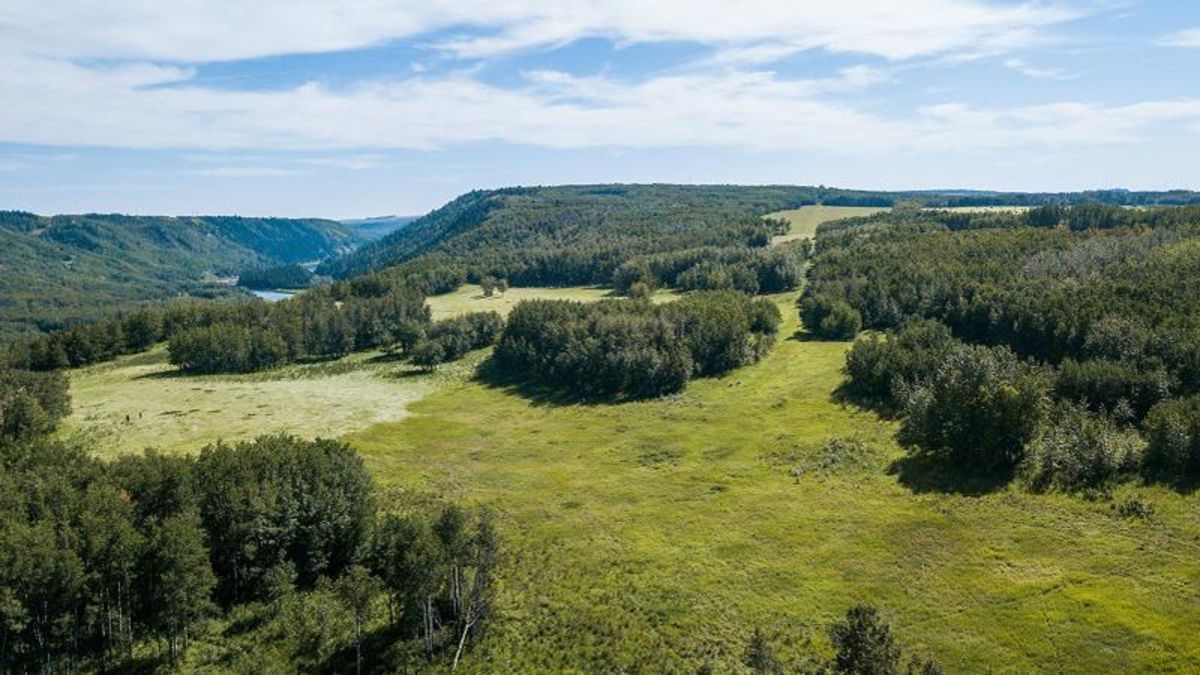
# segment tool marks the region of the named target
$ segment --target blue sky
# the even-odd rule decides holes
[[[341,2],[278,1],[166,3],[149,0],[6,0],[0,7],[0,206],[41,212],[214,213],[342,217],[422,213],[469,189],[507,185],[607,182],[787,183],[885,189],[966,188],[1057,190],[1112,187],[1200,189],[1200,3],[1179,1],[1019,2],[972,0],[715,1],[677,0]]]

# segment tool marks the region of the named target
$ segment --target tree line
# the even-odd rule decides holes
[[[828,224],[819,231],[810,284],[801,303],[801,316],[814,334],[846,339],[863,327],[888,332],[858,339],[847,358],[847,391],[903,414],[900,439],[913,450],[957,471],[1023,476],[1034,488],[1097,489],[1125,475],[1187,483],[1200,477],[1195,400],[1200,393],[1200,311],[1194,300],[1200,290],[1200,209],[1192,207],[1133,210],[1102,205],[1062,207],[1051,205],[1016,214],[974,214],[910,211]]]
[[[164,340],[172,344],[173,363],[190,372],[244,372],[259,370],[302,359],[338,357],[352,351],[392,346],[413,331],[423,330],[430,320],[424,293],[400,278],[373,274],[323,287],[313,288],[285,302],[271,304],[258,301],[212,303],[188,301],[145,307],[117,316],[45,335],[9,342],[3,362],[17,368],[42,371],[93,364],[145,350]]]
[[[493,614],[494,574],[500,549],[490,515],[449,506],[417,509],[405,514],[379,511],[378,496],[360,458],[344,443],[272,435],[236,445],[213,444],[194,457],[172,457],[149,451],[107,463],[90,458],[86,447],[38,433],[0,436],[0,672],[124,670],[150,661],[160,666],[179,663],[192,643],[205,639],[215,619],[263,622],[268,662],[287,662],[300,671],[375,668],[414,668],[431,659],[457,660],[479,640]],[[364,654],[363,641],[369,639],[407,648]]]
[[[534,300],[520,302],[510,315],[495,352],[495,360],[502,370],[576,395],[646,397],[680,391],[691,377],[716,375],[758,360],[771,346],[781,318],[776,307],[766,300],[731,291],[696,292],[666,305],[654,305],[646,301],[612,300],[589,304],[569,301]]]
[[[622,264],[614,271],[611,284],[618,293],[634,296],[643,296],[653,289],[667,287],[683,291],[700,290],[735,290],[750,294],[783,292],[795,289],[800,283],[809,245],[807,241],[798,241],[772,248],[716,247],[701,247],[635,257]]]
[[[286,289],[301,289],[309,287],[315,278],[314,274],[304,267],[298,264],[289,264],[276,266],[251,268],[243,271],[238,275],[237,286],[257,290]]]

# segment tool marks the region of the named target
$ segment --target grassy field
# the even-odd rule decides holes
[[[491,297],[485,297],[480,286],[472,284],[467,284],[450,293],[429,297],[428,302],[431,308],[434,320],[449,318],[471,312],[494,311],[506,316],[517,303],[526,299],[555,299],[585,301],[593,301],[621,296],[614,295],[611,289],[604,287],[578,287],[548,288],[514,287],[502,294],[497,293]],[[657,291],[654,296],[654,302],[664,302],[677,297],[670,289]]]
[[[694,381],[680,397],[616,405],[556,405],[469,380],[438,390],[410,407],[412,414],[397,423],[382,423],[346,437],[363,453],[379,482],[402,495],[429,495],[493,507],[499,512],[506,553],[500,599],[503,617],[467,665],[479,671],[691,671],[708,662],[719,672],[735,671],[752,628],[762,627],[785,662],[796,664],[807,650],[829,650],[823,628],[856,601],[874,602],[895,624],[905,646],[934,656],[950,672],[1119,672],[1200,669],[1200,564],[1200,526],[1195,499],[1156,489],[1134,488],[1158,509],[1151,523],[1116,517],[1108,504],[1059,495],[1037,496],[1013,488],[982,495],[962,495],[906,485],[888,468],[901,454],[892,440],[893,424],[832,400],[847,345],[786,339],[763,362],[722,378]],[[860,439],[870,450],[862,457],[826,457],[819,449],[831,437]],[[797,329],[789,297],[779,297],[790,331]]]
[[[195,451],[218,438],[231,441],[284,431],[306,437],[334,437],[378,422],[399,420],[405,413],[407,405],[431,391],[436,382],[450,376],[457,363],[434,375],[424,375],[375,353],[359,354],[332,363],[300,364],[265,373],[246,375],[187,376],[178,374],[168,362],[164,346],[147,353],[125,357],[112,362],[71,372],[72,413],[65,425],[64,433],[85,433],[95,438],[102,454],[107,456],[154,447],[167,452]]]
[[[498,621],[462,668],[478,672],[583,671],[693,672],[707,662],[718,672],[736,671],[751,630],[763,628],[783,662],[795,667],[807,652],[829,653],[824,627],[857,601],[879,605],[907,648],[936,658],[948,672],[1139,672],[1200,670],[1200,513],[1195,496],[1130,485],[1117,489],[1118,501],[1136,492],[1156,509],[1149,522],[1117,516],[1110,503],[1060,495],[1033,495],[1014,487],[983,494],[955,494],[896,470],[895,424],[834,400],[847,343],[814,342],[791,337],[798,328],[790,294],[776,297],[786,320],[780,342],[762,362],[717,379],[695,380],[681,396],[633,403],[563,405],[478,381],[472,375],[487,353],[479,351],[431,376],[408,375],[402,365],[361,354],[335,363],[295,366],[253,377],[179,377],[166,373],[162,350],[73,373],[75,411],[69,428],[103,433],[106,454],[151,445],[189,451],[210,440],[283,430],[302,435],[341,435],[363,454],[390,507],[441,498],[496,509],[503,542]],[[858,440],[866,452],[840,455],[821,449],[830,438]],[[443,295],[443,313],[477,302],[469,293],[453,304]]]
[[[219,438],[232,441],[284,431],[301,436],[338,436],[379,422],[400,420],[409,405],[447,381],[463,379],[474,367],[468,363],[447,364],[431,376],[377,353],[356,354],[335,362],[292,365],[269,372],[247,375],[186,376],[178,374],[168,362],[165,346],[151,351],[71,372],[72,413],[65,425],[64,434],[83,433],[96,438],[100,453],[107,456],[154,447],[167,452],[191,452]],[[492,310],[506,315],[519,300],[538,298],[593,300],[610,297],[607,288],[513,288],[503,295],[486,299],[478,286],[465,286],[456,292],[429,298],[435,320],[470,312]],[[667,290],[656,293],[655,301],[667,301],[676,296]]]
[[[870,207],[854,207],[811,205],[797,209],[774,212],[762,216],[766,218],[784,219],[789,222],[790,226],[789,232],[784,235],[778,235],[772,238],[772,243],[777,244],[798,239],[814,237],[818,226],[825,222],[845,218],[871,215],[889,209]]]

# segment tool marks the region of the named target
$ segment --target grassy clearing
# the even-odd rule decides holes
[[[777,244],[804,238],[811,238],[815,236],[817,227],[822,223],[844,218],[866,216],[888,210],[887,208],[810,205],[797,209],[774,212],[762,216],[766,218],[784,219],[789,222],[790,226],[789,232],[784,235],[778,235],[772,238],[772,244]]]
[[[505,316],[522,300],[535,299],[573,300],[588,302],[617,297],[609,287],[575,287],[553,288],[514,287],[502,294],[497,294],[490,297],[484,296],[480,285],[467,284],[450,293],[429,297],[428,302],[432,310],[434,320],[446,319],[472,312],[495,311]],[[656,302],[664,302],[675,298],[676,294],[669,290],[660,290],[653,295]]]
[[[85,433],[96,439],[101,456],[110,456],[154,447],[167,452],[191,452],[219,438],[229,441],[245,439],[266,433],[287,432],[306,437],[333,437],[383,421],[395,421],[405,416],[406,406],[433,390],[458,365],[432,376],[420,374],[377,353],[357,354],[336,362],[292,365],[275,371],[250,375],[180,376],[168,362],[164,346],[152,351],[71,372],[72,415],[66,421],[64,433]]]
[[[785,661],[794,662],[807,649],[828,650],[823,628],[855,601],[875,602],[895,624],[905,645],[933,656],[950,672],[1007,671],[1116,672],[1200,669],[1200,643],[1193,638],[1200,623],[1200,523],[1193,498],[1155,489],[1127,487],[1155,505],[1158,514],[1150,523],[1115,516],[1109,505],[1063,496],[1037,496],[1013,488],[977,497],[909,489],[886,469],[901,454],[892,439],[893,424],[832,400],[847,345],[786,339],[763,362],[717,379],[693,381],[679,397],[617,405],[553,405],[464,378],[410,406],[413,415],[348,435],[380,481],[403,499],[425,494],[494,507],[500,514],[506,552],[500,602],[504,616],[466,665],[481,671],[693,671],[707,661],[719,672],[735,671],[751,629],[762,626]],[[844,465],[822,446],[831,436],[860,440],[869,450],[848,455]],[[797,328],[790,296],[779,296],[789,332]],[[792,467],[820,467],[794,478]]]
[[[64,433],[85,433],[96,438],[100,455],[108,456],[155,447],[166,452],[193,452],[218,438],[233,441],[283,431],[306,437],[336,437],[380,422],[400,420],[409,405],[446,382],[464,379],[482,355],[463,362],[443,366],[431,376],[375,352],[353,355],[333,362],[296,364],[272,371],[248,375],[185,376],[177,374],[168,362],[164,346],[151,351],[71,372],[71,388],[74,412],[66,421]],[[455,292],[430,298],[435,320],[470,312],[493,310],[506,315],[520,299],[547,298],[591,301],[613,296],[604,288],[513,288],[501,297],[485,298],[478,286],[466,286]],[[676,297],[671,291],[659,291],[656,301],[666,301]]]

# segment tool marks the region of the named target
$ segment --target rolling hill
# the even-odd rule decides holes
[[[318,272],[343,279],[405,263],[462,266],[469,277],[498,273],[521,285],[560,285],[608,283],[616,266],[632,257],[701,246],[742,246],[761,214],[813,205],[867,208],[889,207],[902,202],[916,202],[929,207],[965,207],[1097,202],[1130,205],[1163,205],[1200,202],[1200,194],[1188,191],[1142,192],[1119,190],[1068,193],[1015,193],[958,191],[880,192],[805,186],[655,185],[616,184],[510,188],[473,191],[379,239],[322,265]]]
[[[120,305],[187,294],[211,296],[226,292],[214,279],[231,275],[247,267],[316,260],[347,251],[362,241],[354,231],[332,220],[222,217],[154,217],[90,214],[46,217],[24,212],[0,212],[0,335],[51,329],[101,314]]]

